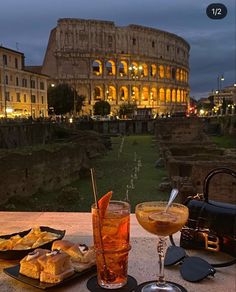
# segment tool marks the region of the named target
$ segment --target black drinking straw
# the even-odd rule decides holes
[[[91,175],[91,176],[93,191],[94,197],[96,208],[99,209],[98,202],[97,187],[95,179],[95,172],[93,168],[90,169]]]
[[[91,174],[91,178],[92,182],[93,191],[95,203],[96,209],[97,207],[98,215],[98,223],[99,235],[99,239],[101,244],[102,252],[102,256],[104,264],[104,273],[107,280],[111,280],[112,278],[112,276],[108,268],[107,267],[106,261],[104,253],[103,238],[102,240],[101,224],[100,211],[98,203],[98,199],[97,188],[95,177],[95,172],[93,168],[90,169]]]

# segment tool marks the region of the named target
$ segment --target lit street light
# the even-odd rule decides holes
[[[217,77],[217,89],[216,94],[218,94],[218,105],[220,104],[221,100],[220,96],[222,89],[222,83],[224,80],[224,76],[222,73],[221,77],[219,74]]]

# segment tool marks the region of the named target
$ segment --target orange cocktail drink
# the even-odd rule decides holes
[[[136,217],[139,223],[144,229],[153,234],[157,235],[158,266],[159,270],[158,273],[158,277],[157,281],[150,281],[142,285],[142,292],[177,292],[183,291],[179,286],[172,282],[166,282],[164,274],[164,261],[167,245],[166,240],[167,236],[175,233],[180,230],[184,225],[188,219],[188,208],[181,204],[176,203],[172,203],[170,207],[167,208],[167,202],[157,201],[151,202],[145,202],[141,203],[136,206],[135,211]]]
[[[110,201],[105,213],[94,205],[92,207],[93,232],[94,238],[94,243],[96,251],[97,271],[98,284],[103,288],[114,289],[124,286],[127,282],[128,258],[128,253],[130,249],[129,239],[130,237],[130,207],[129,203],[120,201]]]
[[[136,216],[139,223],[144,229],[153,234],[161,236],[167,236],[175,233],[181,229],[186,222],[188,218],[188,208],[183,205],[175,203],[168,209],[168,212],[165,211],[166,206],[166,202],[145,202],[140,204],[136,206]]]

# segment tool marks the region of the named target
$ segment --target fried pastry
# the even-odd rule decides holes
[[[18,234],[19,235],[10,236],[12,237],[8,239],[0,238],[0,250],[25,250],[39,247],[45,244],[58,238],[60,235],[50,232],[41,230],[40,227],[33,227],[29,232],[29,233],[22,237]]]
[[[61,249],[71,257],[72,266],[74,267],[75,271],[79,272],[84,270],[92,266],[96,263],[96,256],[95,251],[93,247],[88,247],[87,245],[78,243],[74,244],[69,241],[65,240],[59,240],[54,242],[52,246],[52,250],[55,249]]]
[[[71,264],[71,262],[70,258],[67,254],[63,252],[58,250],[54,250],[54,251],[49,252],[39,258],[38,260],[42,268],[42,272],[40,274],[40,281],[42,282],[53,283],[57,283],[70,276],[74,273],[74,270]]]
[[[49,252],[51,251],[44,249],[36,249],[23,258],[20,262],[20,270],[19,272],[24,275],[35,279],[40,279],[40,274],[42,270],[42,267],[39,262],[39,258]]]

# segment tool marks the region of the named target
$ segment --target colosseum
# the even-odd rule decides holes
[[[64,18],[58,20],[57,26],[51,31],[48,44],[43,63],[42,73],[50,75],[50,84],[69,83],[81,95],[86,96],[82,114],[93,114],[93,106],[97,101],[106,100],[111,104],[111,112],[114,114],[118,113],[120,105],[124,103],[135,103],[139,109],[151,109],[153,114],[171,113],[177,111],[186,110],[189,102],[189,54],[190,46],[184,39],[172,33],[138,25],[116,26],[114,22],[108,21],[77,19]]]

